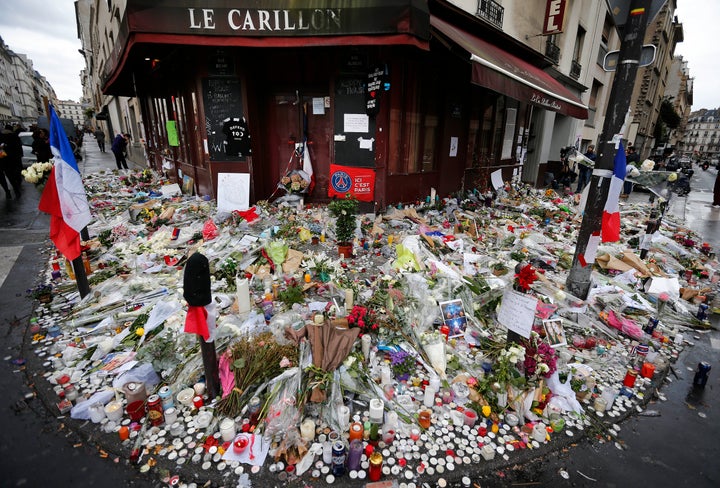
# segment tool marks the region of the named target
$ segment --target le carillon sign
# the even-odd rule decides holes
[[[135,32],[221,36],[285,37],[367,34],[412,34],[422,39],[427,39],[429,35],[429,16],[426,0],[368,0],[360,2],[347,0],[309,0],[301,2],[290,0],[242,1],[220,0],[213,1],[143,0],[128,0],[126,12],[129,30]]]

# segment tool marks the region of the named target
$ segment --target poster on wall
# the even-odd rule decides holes
[[[231,212],[234,210],[247,210],[249,207],[249,199],[250,177],[249,173],[218,173],[218,190],[217,207],[218,211],[227,212]]]
[[[330,164],[330,184],[328,188],[328,196],[341,198],[348,194],[353,196],[360,201],[370,202],[374,201],[375,170],[371,169]]]

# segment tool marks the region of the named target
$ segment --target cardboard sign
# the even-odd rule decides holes
[[[250,175],[247,173],[218,173],[218,192],[217,207],[218,211],[231,212],[234,210],[247,210],[249,207],[249,197]]]
[[[367,168],[360,168],[330,164],[330,184],[328,188],[328,196],[343,198],[347,193],[361,201],[372,202],[374,198],[375,170]]]
[[[520,293],[511,289],[507,289],[504,293],[498,314],[498,321],[508,329],[517,333],[523,337],[529,338],[535,318],[535,312],[538,300],[534,296]]]

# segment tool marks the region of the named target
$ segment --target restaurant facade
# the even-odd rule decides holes
[[[147,157],[151,165],[179,183],[189,183],[197,194],[217,196],[220,174],[247,174],[250,202],[283,196],[277,185],[283,176],[308,164],[302,150],[308,153],[315,185],[305,200],[318,203],[348,192],[378,207],[425,199],[433,187],[441,197],[463,189],[488,189],[490,173],[500,169],[505,180],[521,171],[537,125],[545,112],[570,119],[587,119],[587,108],[571,90],[543,70],[544,57],[493,26],[447,2],[420,0],[372,0],[361,2],[318,0],[210,1],[128,0],[114,49],[105,66],[102,89],[106,95],[135,97],[141,106]]]

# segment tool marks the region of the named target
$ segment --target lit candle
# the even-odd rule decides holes
[[[311,277],[310,273],[305,273],[304,275],[304,279],[305,283],[310,283],[311,281]]]
[[[362,440],[363,436],[363,425],[359,422],[355,422],[351,424],[349,432],[349,441],[356,440]]]
[[[105,407],[105,414],[109,420],[113,421],[117,421],[122,418],[123,412],[122,404],[117,401],[110,401]]]
[[[249,282],[247,278],[241,279],[236,279],[236,298],[238,305],[238,313],[243,314],[249,312],[251,309],[251,304],[249,290]]]
[[[370,421],[374,423],[381,423],[383,420],[383,416],[384,404],[383,400],[376,398],[370,399],[369,412]]]
[[[315,423],[312,419],[306,418],[302,423],[300,427],[301,438],[308,443],[313,441],[315,434]]]
[[[345,307],[346,313],[349,313],[353,307],[354,301],[354,294],[352,289],[346,289],[345,292]]]

